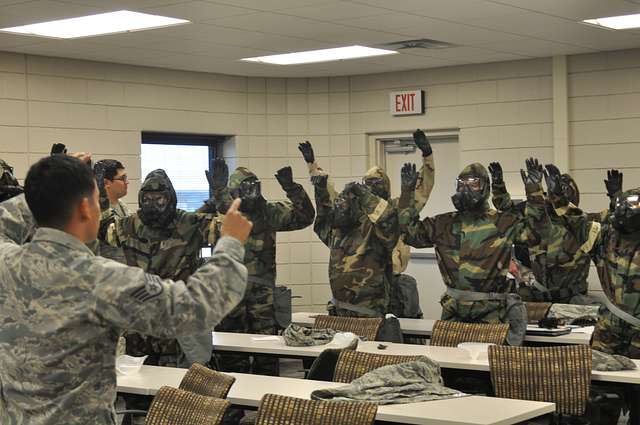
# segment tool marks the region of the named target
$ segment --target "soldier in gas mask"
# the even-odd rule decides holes
[[[267,201],[262,194],[260,179],[246,167],[239,167],[232,173],[227,184],[226,178],[228,174],[227,167],[223,160],[217,160],[213,167],[214,172],[210,179],[218,210],[224,212],[232,199],[242,198],[240,209],[247,218],[253,222],[253,227],[245,246],[245,264],[249,273],[247,289],[243,300],[221,323],[216,329],[221,331],[257,333],[271,335],[276,333],[274,302],[274,292],[276,281],[276,232],[301,230],[312,223],[315,215],[315,210],[308,195],[300,184],[294,182],[291,167],[284,167],[278,170],[275,177],[287,196],[288,201]],[[218,356],[220,366],[224,371],[239,372],[250,371],[248,355],[233,355],[225,354]],[[254,374],[278,375],[278,359],[255,355],[251,369]]]
[[[341,193],[332,202],[327,187],[327,175],[311,177],[315,192],[317,211],[314,229],[320,240],[330,248],[329,279],[333,296],[329,309],[330,314],[342,316],[369,317],[383,317],[389,309],[392,275],[391,253],[398,242],[399,234],[397,222],[397,209],[389,202],[373,193],[365,184],[349,183]]]
[[[18,180],[14,177],[14,169],[7,163],[4,160],[0,159],[0,202],[2,202],[20,194],[23,193],[23,188],[19,184]]]
[[[531,159],[527,161],[527,172],[521,171],[526,190],[528,201],[524,217],[508,211],[502,212],[488,208],[490,189],[489,176],[485,167],[477,163],[469,165],[461,172],[456,181],[456,191],[451,199],[457,211],[420,219],[411,199],[416,180],[415,166],[406,163],[402,170],[403,189],[400,201],[400,226],[405,235],[405,242],[414,247],[435,247],[441,274],[447,289],[441,300],[443,320],[487,323],[510,322],[508,342],[513,345],[518,345],[523,341],[526,322],[526,313],[518,296],[509,292],[509,284],[506,279],[511,256],[511,249],[514,242],[520,242],[532,245],[540,243],[541,236],[537,229],[543,228],[546,217],[542,187],[543,169],[537,160]]]
[[[412,276],[405,274],[410,258],[410,247],[404,243],[401,234],[391,254],[393,269],[392,279],[390,281],[390,294],[389,311],[398,317],[422,318],[422,312],[420,308],[416,281]],[[418,172],[418,181],[416,185],[414,198],[416,210],[421,211],[424,207],[434,186],[435,178],[434,158],[431,145],[424,132],[418,129],[413,134],[413,141],[422,154],[422,165]],[[373,194],[389,202],[391,206],[397,209],[399,198],[390,196],[391,185],[388,175],[381,167],[375,166],[368,170],[362,181]],[[312,176],[327,175],[317,163],[311,143],[307,141],[299,144],[299,148]],[[330,179],[327,182],[327,189],[330,200],[334,200],[338,195]]]

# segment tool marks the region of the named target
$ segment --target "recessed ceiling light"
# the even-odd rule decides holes
[[[191,22],[187,20],[122,10],[113,12],[59,20],[1,29],[0,31],[28,35],[55,38],[68,39],[143,30],[184,24]]]
[[[360,58],[385,55],[394,54],[399,53],[395,51],[354,45],[345,47],[317,50],[291,53],[240,59],[243,61],[266,63],[280,65],[287,65],[313,63]]]
[[[640,27],[640,14],[634,14],[630,15],[626,15],[611,17],[606,17],[593,19],[589,19],[582,21],[586,23],[618,30],[623,29],[627,29],[636,28]]]

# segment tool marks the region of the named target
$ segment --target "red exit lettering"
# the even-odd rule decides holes
[[[399,94],[395,96],[395,108],[396,112],[413,112],[415,107],[415,93],[409,93],[405,94]]]

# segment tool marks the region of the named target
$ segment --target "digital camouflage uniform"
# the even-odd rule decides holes
[[[576,207],[570,204],[568,206],[555,208],[557,213],[566,218],[573,231],[578,234],[585,245],[592,246],[591,253],[598,272],[599,279],[606,296],[619,308],[635,317],[640,317],[640,231],[633,233],[622,233],[615,228],[610,220],[600,223],[589,220],[589,217]],[[633,326],[608,311],[600,316],[593,335],[592,347],[605,353],[622,355],[640,360],[640,328]],[[640,196],[640,188],[624,192],[623,196],[636,194]]]
[[[547,201],[545,206],[549,219],[547,231],[539,244],[528,247],[531,264],[531,270],[537,282],[549,291],[542,290],[533,285],[522,285],[518,290],[518,294],[526,301],[544,301],[556,303],[571,303],[573,298],[579,295],[587,296],[589,267],[591,260],[589,251],[567,227],[564,220],[555,214],[551,202]],[[509,211],[524,216],[524,208],[515,207],[506,188],[504,182],[492,182],[492,200],[494,205],[498,210]],[[579,194],[577,185],[566,173],[563,177],[568,177],[573,184],[574,191]],[[523,274],[527,274],[525,269]]]
[[[221,323],[215,330],[228,332],[251,333],[272,335],[276,333],[276,327],[273,294],[276,281],[276,232],[301,230],[313,222],[315,211],[308,195],[300,184],[295,183],[285,192],[289,201],[281,201],[273,202],[264,200],[260,206],[249,212],[242,212],[253,224],[252,230],[245,244],[245,263],[249,274],[247,290],[243,300]],[[257,179],[256,175],[245,167],[238,167],[230,176],[228,188],[222,192],[221,199],[217,199],[220,211],[224,211],[231,200],[231,193],[238,188],[245,179]],[[224,371],[237,372],[246,372],[250,369],[248,355],[219,355],[220,366]],[[271,375],[277,374],[277,359],[261,356],[254,356],[252,373]]]
[[[207,245],[218,237],[213,215],[208,214],[190,213],[176,208],[177,198],[170,180],[163,170],[155,170],[148,175],[142,184],[139,195],[140,204],[144,192],[162,192],[168,195],[170,208],[175,209],[175,216],[170,222],[161,227],[146,225],[140,216],[141,210],[134,214],[123,218],[115,218],[111,208],[102,220],[115,219],[108,229],[106,235],[106,241],[109,245],[123,249],[126,264],[138,267],[148,273],[156,274],[165,279],[186,281],[197,268],[200,263],[200,252],[202,247]],[[188,354],[172,339],[165,340],[136,333],[128,333],[126,337],[127,341],[127,353],[135,356],[150,355],[146,363],[164,366],[175,366],[178,361],[182,364],[188,365],[196,359],[180,357]],[[201,339],[211,341],[210,331],[201,335]],[[198,362],[206,362],[210,356],[205,359],[201,353]]]
[[[36,230],[36,223],[23,194],[10,198],[10,199],[0,203],[0,232],[5,239],[8,239],[19,245],[30,241]]]
[[[546,217],[542,187],[538,184],[527,184],[526,189],[528,201],[525,215],[521,216],[512,212],[489,209],[486,198],[484,208],[479,212],[451,212],[425,218],[421,222],[415,208],[411,208],[411,194],[403,193],[401,199],[400,225],[405,234],[405,243],[415,247],[435,247],[439,267],[445,286],[459,290],[489,293],[507,293],[511,289],[506,278],[511,256],[511,248],[514,242],[536,245],[540,243],[541,235],[538,229],[543,228]],[[506,308],[504,300],[458,301],[446,293],[441,299],[443,320],[492,323],[506,321]],[[489,181],[487,170],[480,164],[475,163],[465,168],[460,175],[480,175],[487,185]]]
[[[335,226],[332,219],[333,203],[326,187],[315,186],[317,214],[313,229],[322,242],[330,248],[329,277],[333,298],[340,303],[346,303],[364,310],[358,311],[336,307],[333,312],[337,315],[361,317],[383,317],[389,310],[392,276],[391,253],[398,241],[399,235],[397,209],[389,202],[372,194],[367,190],[360,198],[351,193],[346,195],[352,207],[359,212],[359,224],[347,229]]]
[[[171,338],[212,328],[243,297],[247,269],[242,265],[243,247],[237,240],[228,237],[220,240],[211,259],[185,282],[163,280],[138,268],[130,267],[93,255],[85,245],[67,233],[49,228],[39,228],[31,242],[20,246],[4,235],[6,230],[14,234],[26,231],[3,227],[0,231],[0,344],[0,422],[4,425],[115,425],[116,372],[115,367],[116,347],[121,330],[129,329],[163,338]]]

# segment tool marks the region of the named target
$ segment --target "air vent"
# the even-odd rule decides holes
[[[409,40],[393,42],[384,44],[385,47],[393,50],[414,49],[442,49],[446,48],[457,47],[456,45],[451,43],[430,39],[416,39],[414,40]]]

